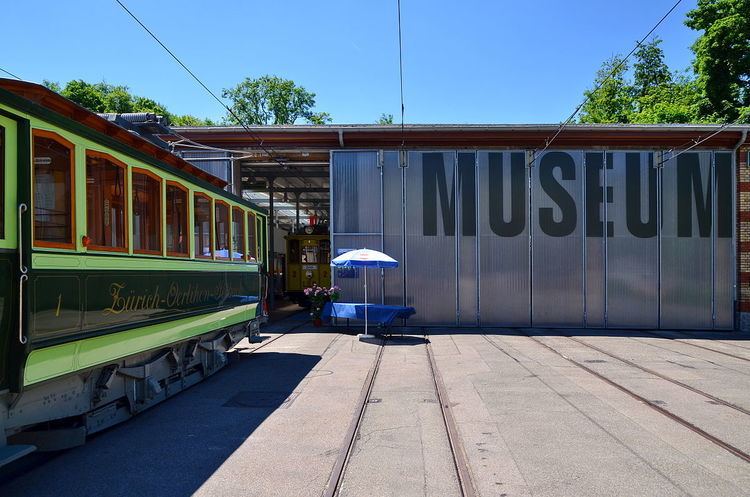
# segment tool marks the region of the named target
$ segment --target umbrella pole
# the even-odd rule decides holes
[[[364,311],[365,319],[365,336],[369,338],[368,329],[368,323],[367,290],[367,268],[365,265],[364,270],[364,299],[365,307]]]

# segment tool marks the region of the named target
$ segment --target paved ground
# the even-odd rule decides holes
[[[725,448],[750,453],[750,338],[736,334],[670,334],[573,332],[535,331],[524,334],[506,330],[437,330],[430,336],[436,364],[443,379],[477,494],[485,496],[750,495],[750,464]],[[92,438],[87,445],[62,453],[0,485],[1,496],[231,496],[238,495],[320,496],[341,449],[378,346],[330,329],[311,330],[301,325],[305,315],[294,315],[263,330],[270,340],[293,327],[297,328],[251,354],[256,345],[241,343],[238,360],[206,381],[131,420]],[[343,481],[341,495],[459,495],[459,488],[424,345],[420,338],[403,337],[388,343]],[[685,422],[726,444],[722,447],[686,427]],[[664,412],[622,390],[630,390]],[[667,412],[681,417],[683,425],[667,416]]]

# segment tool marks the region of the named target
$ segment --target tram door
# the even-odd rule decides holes
[[[21,276],[18,270],[17,251],[17,242],[18,236],[16,225],[18,206],[15,181],[17,168],[15,152],[16,136],[17,131],[15,122],[0,116],[0,275],[5,275],[0,281],[0,357],[8,357],[9,352],[6,348],[11,342],[9,335],[15,329],[17,334],[18,290]],[[8,386],[9,366],[5,360],[6,364],[0,364],[0,391]]]

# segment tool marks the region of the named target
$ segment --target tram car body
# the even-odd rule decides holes
[[[203,379],[227,364],[226,351],[247,335],[255,334],[265,317],[263,264],[266,252],[266,211],[223,190],[225,183],[146,140],[107,121],[37,84],[0,79],[0,358],[0,466],[32,450],[59,449],[83,443],[86,436],[118,423]]]
[[[315,284],[325,287],[331,286],[330,249],[330,239],[327,226],[323,225],[305,227],[296,232],[286,236],[286,273],[285,289],[287,298],[302,305],[306,305],[307,300],[304,294],[304,289]]]

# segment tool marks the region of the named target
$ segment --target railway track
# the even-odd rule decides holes
[[[675,338],[650,331],[640,330],[643,332],[650,335],[654,336],[658,338],[667,339],[705,350],[720,354],[740,360],[747,362],[750,362],[750,358],[733,354],[729,352],[724,351],[687,341],[685,339]]]
[[[750,346],[742,345],[735,343],[727,341],[729,339],[716,339],[712,338],[711,342],[724,344],[728,346],[746,350],[750,350]],[[703,337],[691,336],[697,333],[701,333],[703,332],[689,330],[679,331],[675,330],[670,332],[676,334],[685,336],[686,339],[699,339]],[[722,335],[726,337],[726,333],[722,333],[720,336]],[[744,338],[749,338],[746,333]],[[748,341],[748,345],[750,345],[750,338]],[[735,333],[737,332],[729,332],[729,334]]]
[[[279,335],[273,338],[263,342],[249,352],[246,353],[252,354],[256,352],[261,349],[267,346],[289,333],[301,327],[307,323],[303,321],[278,334]]]
[[[424,343],[438,404],[441,410],[445,430],[450,448],[460,492],[463,497],[473,497],[477,495],[469,469],[468,461],[459,437],[458,429],[453,416],[445,387],[435,362],[430,343],[429,336],[424,334]],[[334,497],[339,495],[346,471],[360,430],[378,372],[387,342],[385,337],[381,342],[375,359],[364,382],[354,415],[347,431],[342,449],[334,466],[323,494],[324,497]]]
[[[742,407],[697,388],[678,380],[665,375],[654,370],[640,365],[625,358],[619,356],[600,347],[593,345],[571,336],[563,335],[566,338],[630,366],[686,389],[702,396],[714,402],[725,406],[747,415],[750,415],[750,410]]]
[[[531,335],[523,333],[524,336],[570,363],[642,403],[652,409],[700,436],[737,457],[745,462],[750,463],[750,454],[749,454],[699,427],[682,417],[666,409],[644,397],[632,390],[557,350]],[[487,341],[494,344],[495,342],[485,335],[483,335]],[[497,345],[495,346],[507,354],[508,353]],[[517,359],[513,358],[517,363]]]

